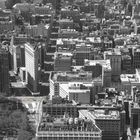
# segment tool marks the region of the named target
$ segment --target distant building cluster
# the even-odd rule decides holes
[[[39,3],[30,3],[24,2],[15,4],[11,10],[4,10],[0,9],[0,93],[6,96],[42,96],[48,97],[42,104],[42,111],[36,130],[36,136],[38,140],[113,140],[140,139],[140,0],[49,0],[44,0]]]

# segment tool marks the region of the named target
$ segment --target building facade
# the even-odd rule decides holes
[[[8,93],[9,91],[9,64],[8,55],[8,51],[4,50],[6,49],[0,48],[0,92],[3,93]]]
[[[79,110],[79,116],[80,118],[84,118],[86,117],[88,119],[92,120],[94,124],[95,123],[102,131],[102,140],[119,140],[120,138],[120,116],[118,111],[104,110],[97,110],[97,109],[93,111],[83,110]]]
[[[39,94],[38,93],[38,89],[39,75],[39,70],[38,61],[39,57],[38,59],[39,56],[38,51],[38,47],[30,44],[28,43],[26,43],[25,46],[25,59],[26,75],[26,80],[28,88],[32,91],[31,92]]]
[[[121,53],[119,52],[114,52],[116,51],[112,52],[107,51],[105,52],[104,53],[104,59],[110,59],[111,66],[112,70],[112,76],[117,76],[121,74]]]

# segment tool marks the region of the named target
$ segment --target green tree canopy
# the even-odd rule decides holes
[[[17,139],[20,140],[32,140],[32,134],[29,132],[24,130],[20,130],[18,134],[18,135]]]
[[[5,135],[15,135],[19,137],[18,140],[30,140],[33,135],[34,135],[34,131],[32,127],[29,124],[29,120],[27,115],[27,111],[22,104],[18,99],[9,99],[5,97],[1,97],[0,100],[0,134]]]

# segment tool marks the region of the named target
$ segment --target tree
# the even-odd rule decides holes
[[[20,140],[32,140],[32,134],[29,132],[24,130],[20,130],[18,134],[18,135],[17,139]]]
[[[18,139],[22,140],[22,139],[26,140],[30,140],[32,136],[33,136],[35,132],[33,128],[29,125],[29,119],[28,121],[27,111],[20,101],[17,99],[9,99],[5,97],[1,97],[0,100],[1,115],[2,114],[0,117],[0,135],[2,131],[3,132],[6,133],[1,135],[11,135],[8,133],[12,133],[14,135],[15,131],[16,133],[15,135],[19,137]],[[24,136],[26,137],[23,137]]]
[[[12,9],[13,6],[17,3],[21,3],[21,0],[6,0],[5,3],[6,8],[8,9]]]

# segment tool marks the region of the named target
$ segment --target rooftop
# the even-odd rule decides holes
[[[139,82],[139,79],[138,79],[136,74],[121,74],[120,76],[121,82]]]
[[[85,93],[89,93],[90,92],[90,88],[88,87],[92,87],[92,83],[87,83],[85,84],[81,82],[73,82],[75,83],[61,84],[60,87],[62,88],[66,91],[70,93],[82,93],[80,94]]]
[[[102,109],[96,109],[93,111],[85,110],[81,110],[78,112],[82,112],[80,113],[85,114],[85,117],[86,115],[88,119],[88,116],[92,116],[92,119],[95,120],[101,119],[108,120],[119,120],[120,118],[120,116],[119,111],[114,110]]]
[[[66,39],[68,38],[64,39],[61,38],[57,39],[57,43],[55,44],[59,45],[70,44],[75,44],[75,43],[74,39]]]
[[[77,11],[78,13],[79,9],[74,8],[71,6],[66,6],[62,8],[61,7],[61,11]]]
[[[100,132],[100,129],[89,120],[86,119],[86,120],[78,118],[54,118],[47,116],[44,118],[42,118],[42,122],[40,123],[40,127],[39,125],[38,131],[50,131],[57,132],[59,131],[64,132],[62,131],[68,132],[72,132],[70,131],[77,132]]]
[[[74,55],[72,53],[66,52],[56,52],[55,54],[55,58],[54,59],[58,58],[61,59],[59,58],[64,59],[72,59],[70,58]]]
[[[26,43],[25,44],[25,49],[27,47],[33,50],[36,50],[37,48],[37,44],[31,44],[28,42]]]
[[[74,29],[60,29],[59,31],[62,33],[77,33],[79,32]]]
[[[99,37],[87,37],[86,39],[93,43],[101,43],[101,38]]]
[[[104,54],[107,55],[121,55],[121,52],[117,50],[114,49],[113,51],[105,51]]]
[[[131,56],[129,55],[123,55],[122,58],[124,60],[131,60]]]
[[[83,81],[87,82],[90,81],[91,83],[92,79],[92,73],[90,72],[58,72],[56,73],[52,73],[52,77],[51,77],[53,81],[63,82],[61,81],[65,82],[69,82],[78,81],[76,82],[80,81],[85,82]]]
[[[111,70],[110,60],[109,59],[107,60],[89,60],[85,59],[85,64],[83,65],[88,66],[97,66],[95,65],[99,64],[104,68],[107,70]]]

